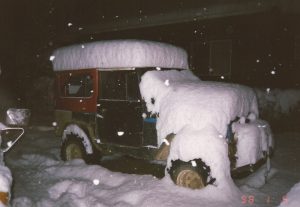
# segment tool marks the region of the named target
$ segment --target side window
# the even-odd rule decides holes
[[[140,98],[139,85],[137,73],[136,71],[131,71],[127,73],[127,99],[130,100],[139,100]]]
[[[103,99],[126,100],[126,82],[125,75],[126,75],[124,71],[106,71],[100,73],[101,84],[100,87],[100,98]]]
[[[62,89],[63,90],[61,94],[66,97],[91,97],[93,93],[93,81],[92,76],[88,75],[84,74],[86,75],[74,75],[70,76],[68,80],[65,83]]]

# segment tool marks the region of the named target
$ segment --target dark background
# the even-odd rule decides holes
[[[0,88],[6,95],[1,97],[1,102],[7,102],[8,96],[19,106],[32,108],[39,112],[53,108],[53,74],[49,57],[54,49],[65,45],[107,39],[124,39],[128,38],[156,40],[175,44],[186,49],[190,55],[190,66],[194,73],[203,79],[235,82],[261,88],[299,88],[300,83],[300,53],[299,4],[296,0],[268,0],[262,1],[246,0],[242,1],[234,0],[155,0],[151,1],[143,0],[25,0],[0,0],[0,63],[1,67]],[[212,62],[212,45],[220,49],[217,42],[222,40],[226,47],[221,48],[221,52],[228,50],[231,59],[222,58],[217,52],[216,57]]]

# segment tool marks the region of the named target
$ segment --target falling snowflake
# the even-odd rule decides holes
[[[100,184],[100,180],[98,179],[94,179],[93,182],[94,185],[99,185]]]
[[[81,27],[78,28],[79,32],[80,31],[84,29]]]
[[[277,74],[276,73],[275,69],[274,71],[273,69],[270,73],[273,75]]]
[[[52,126],[54,127],[57,126],[57,122],[52,122]]]
[[[219,77],[223,80],[226,78],[223,76]]]
[[[266,89],[267,93],[270,93],[270,88],[268,88]]]
[[[160,71],[162,69],[160,67],[156,67],[156,70]]]
[[[73,25],[70,21],[67,25],[69,26],[67,27],[71,27]]]
[[[81,48],[84,49],[86,47],[83,45],[81,45]]]
[[[123,136],[124,134],[124,132],[122,131],[118,131],[117,134],[119,136]]]
[[[260,63],[260,59],[258,59],[257,58],[256,63]]]
[[[191,161],[191,163],[193,167],[197,167],[197,165],[196,161],[192,160],[194,161]]]
[[[169,79],[165,80],[164,84],[167,86],[169,86],[169,80],[167,80]]]
[[[53,56],[50,56],[49,60],[52,61],[55,59],[55,56],[51,55]]]

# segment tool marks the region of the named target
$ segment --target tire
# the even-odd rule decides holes
[[[66,140],[62,143],[61,150],[61,156],[62,160],[67,161],[73,160],[76,159],[81,159],[85,161],[87,163],[89,162],[87,153],[86,152],[80,137],[76,136],[78,135],[71,134],[69,136],[68,134]]]
[[[172,161],[172,165],[170,169],[168,171],[171,177],[171,178],[176,185],[193,189],[199,189],[203,188],[209,184],[211,184],[216,180],[210,177],[210,168],[200,159],[196,159],[198,160],[194,160],[187,162],[186,162],[179,160]]]

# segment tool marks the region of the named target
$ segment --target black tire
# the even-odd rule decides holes
[[[67,161],[75,159],[83,159],[87,164],[89,161],[88,156],[82,142],[82,138],[78,137],[79,136],[72,134],[68,134],[66,140],[62,143],[61,150],[61,156],[62,160]]]
[[[171,177],[171,178],[176,185],[193,189],[199,189],[203,188],[209,184],[214,184],[212,183],[216,180],[210,177],[210,169],[201,159],[197,159],[187,162],[186,162],[179,160],[172,161],[172,165],[170,169],[168,171]]]

